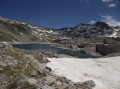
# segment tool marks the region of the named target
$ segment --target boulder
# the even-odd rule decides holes
[[[45,77],[45,79],[48,85],[54,82],[55,82],[55,78],[52,76],[49,76]]]
[[[42,89],[56,89],[52,87],[47,85],[48,84],[44,85]]]
[[[91,89],[93,88],[89,85],[85,85],[84,88],[85,89]]]
[[[37,80],[33,78],[30,78],[27,80],[30,85],[36,85],[37,84]]]
[[[82,84],[86,85],[84,86],[88,85],[92,87],[95,87],[95,83],[91,80],[87,80],[89,81],[86,81]]]
[[[39,63],[37,70],[39,73],[43,73],[46,68],[46,64],[44,63],[40,64]]]
[[[81,44],[76,46],[78,46],[78,48],[85,48],[87,46],[85,44]]]
[[[70,48],[75,49],[78,47],[75,45],[70,45]]]
[[[35,70],[34,69],[31,73],[32,76],[36,76],[37,75],[37,71]]]
[[[24,54],[26,55],[23,56],[32,60],[36,59],[31,55]]]

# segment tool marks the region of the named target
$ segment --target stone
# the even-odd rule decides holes
[[[34,57],[31,55],[24,54],[26,55],[23,55],[27,58],[28,58],[32,60],[34,60]]]
[[[36,76],[37,75],[37,71],[35,70],[34,69],[31,73],[32,76]]]
[[[0,68],[0,71],[3,71],[3,68]]]
[[[45,78],[46,82],[49,84],[53,83],[54,81],[55,83],[55,78],[52,76],[48,76],[46,77]]]
[[[81,44],[76,46],[78,46],[78,48],[85,48],[87,46],[85,44]]]
[[[58,89],[64,89],[68,87],[70,85],[66,83],[64,83],[60,86],[58,86]]]
[[[59,81],[62,83],[66,83],[69,84],[69,81],[64,77],[60,77],[56,80]]]
[[[37,80],[33,78],[29,78],[31,79],[28,79],[28,83],[31,85],[36,85],[37,84]]]
[[[6,62],[4,62],[0,60],[0,66],[5,67],[3,66],[7,66]]]
[[[40,64],[39,63],[39,68],[37,70],[38,72],[43,73],[46,68],[46,64],[44,63]]]
[[[89,85],[85,85],[84,88],[85,89],[91,89],[93,88]]]
[[[42,55],[42,60],[46,62],[47,60],[46,56],[44,55]]]
[[[70,45],[70,48],[75,49],[78,47],[75,45]]]
[[[70,86],[71,85],[72,85],[76,84],[72,81],[69,81]]]
[[[45,62],[46,63],[48,61],[46,56],[45,55],[40,53],[38,56],[38,58],[37,58],[39,62]]]
[[[86,81],[82,84],[86,85],[90,85],[91,87],[95,87],[95,83],[91,80],[87,80],[89,81]]]
[[[58,86],[59,86],[63,84],[59,81],[55,82]]]
[[[81,82],[77,82],[75,85],[77,89],[83,89],[83,84]]]
[[[56,89],[52,87],[47,85],[48,84],[44,85],[42,89]]]
[[[46,71],[51,72],[52,70],[52,69],[46,66]]]

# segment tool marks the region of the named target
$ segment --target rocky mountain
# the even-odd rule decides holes
[[[71,38],[77,37],[88,38],[103,37],[114,37],[115,38],[120,36],[120,27],[111,27],[106,24],[107,23],[101,22],[95,22],[97,23],[93,25],[87,24],[80,24],[72,28],[65,28],[59,29],[59,31],[60,35],[68,37],[73,37]]]
[[[70,28],[55,29],[45,28],[45,27],[33,25],[26,22],[13,20],[11,19],[0,17],[0,41],[15,42],[52,42],[57,39],[60,38],[58,39],[74,38],[78,37],[83,38],[92,38],[107,37],[116,38],[120,37],[120,27],[111,27],[106,24],[107,23],[101,22],[97,22],[97,23],[93,25],[87,24],[80,24],[74,27]]]
[[[18,21],[14,20],[1,17],[0,18],[0,41],[8,41],[17,42],[15,41],[20,42],[47,42],[51,40],[51,38],[53,39],[55,34],[57,33],[52,29],[46,28],[41,26],[37,26],[27,23],[28,22]]]

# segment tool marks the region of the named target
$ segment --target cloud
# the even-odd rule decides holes
[[[120,26],[120,21],[116,20],[113,16],[107,15],[101,15],[102,18],[102,22],[103,21],[109,25],[110,26],[117,27],[115,26]]]
[[[109,7],[114,7],[118,5],[115,4],[109,4]]]
[[[111,7],[109,8],[114,7],[115,7],[119,5],[120,5],[120,1],[118,0],[101,0],[102,2],[107,3],[108,7]]]
[[[102,2],[110,2],[114,0],[112,0],[102,0]]]
[[[88,23],[91,24],[95,24],[97,22],[94,20],[92,20]]]

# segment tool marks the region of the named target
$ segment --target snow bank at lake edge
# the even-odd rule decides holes
[[[120,62],[120,57],[113,57],[109,58],[104,58],[92,59],[88,59],[72,58],[48,58],[49,61],[52,61],[48,63],[47,66],[51,68],[53,73],[55,73],[57,75],[65,77],[68,79],[72,80],[74,82],[83,82],[88,80],[92,80],[96,83],[96,87],[93,89],[120,89],[120,64],[119,66]]]

